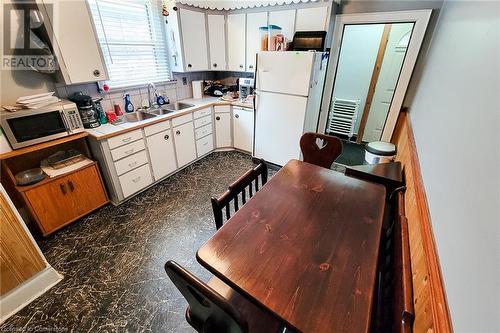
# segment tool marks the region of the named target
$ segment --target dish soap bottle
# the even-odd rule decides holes
[[[161,95],[156,92],[155,93],[156,99],[158,106],[162,106],[162,105],[166,104],[165,98]]]
[[[134,112],[134,107],[131,101],[130,95],[127,93],[125,94],[124,95],[124,103],[125,111],[129,113],[132,112]]]

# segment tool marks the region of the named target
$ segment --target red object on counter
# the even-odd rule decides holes
[[[117,119],[116,111],[107,111],[106,114],[107,118],[109,123],[111,123]]]
[[[119,104],[115,103],[114,106],[114,111],[117,117],[118,116],[122,116],[123,114],[123,113]]]

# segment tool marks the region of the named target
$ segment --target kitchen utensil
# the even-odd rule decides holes
[[[35,168],[23,171],[22,171],[16,174],[15,177],[17,185],[22,186],[30,185],[33,184],[37,183],[42,180],[46,177],[45,173],[43,172],[41,168]]]

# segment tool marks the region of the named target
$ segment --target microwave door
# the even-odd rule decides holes
[[[63,137],[68,136],[68,128],[59,110],[50,112],[36,113],[30,115],[19,117],[10,117],[4,120],[7,124],[4,129],[7,137],[13,148],[15,149]]]

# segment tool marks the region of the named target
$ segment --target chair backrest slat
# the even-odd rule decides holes
[[[304,161],[313,164],[326,168],[330,168],[335,160],[342,152],[342,142],[336,137],[318,133],[308,132],[303,134],[300,140],[300,145]],[[319,147],[317,143],[318,139],[323,141],[323,146]]]
[[[267,176],[268,171],[267,166],[262,159],[257,166],[247,171],[228,187],[228,189],[219,199],[211,197],[213,212],[217,230],[223,225],[223,217],[221,212],[224,208],[226,211],[226,219],[230,219],[230,203],[233,202],[235,212],[239,210],[239,196],[241,196],[241,201],[243,206],[247,201],[246,189],[249,188],[249,199],[253,196],[254,192],[252,189],[253,184],[255,184],[255,194],[259,189],[259,179],[260,177],[262,186],[267,182],[268,174]]]
[[[173,261],[168,261],[165,265],[165,269],[166,273],[188,302],[189,306],[186,312],[186,318],[189,323],[197,332],[212,333],[244,333],[248,332],[248,324],[243,318],[240,313],[235,307],[219,294],[180,265]]]

